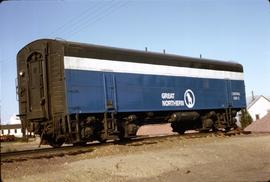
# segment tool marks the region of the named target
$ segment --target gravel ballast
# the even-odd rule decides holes
[[[134,145],[130,144],[124,145],[109,145],[101,148],[97,148],[92,152],[75,156],[56,157],[51,159],[39,159],[22,162],[7,163],[1,164],[1,173],[3,181],[25,181],[29,182],[40,181],[134,181],[230,181],[266,181],[270,180],[270,134],[253,134],[251,135],[243,135],[231,137],[212,137],[189,139],[173,138],[140,145]]]

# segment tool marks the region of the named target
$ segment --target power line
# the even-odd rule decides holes
[[[102,19],[116,11],[118,9],[122,7],[128,3],[129,2],[122,2],[124,3],[119,3],[108,7],[103,15],[99,16],[96,16],[95,19],[93,17],[92,21],[88,21],[80,27],[71,32],[70,33],[70,37],[72,37],[76,34],[80,32],[84,29],[88,27],[90,24],[93,25]]]
[[[70,28],[72,29],[66,29],[68,30],[64,33],[68,35],[71,33],[69,32],[73,32],[75,31],[81,27],[88,22],[91,21],[102,14],[107,9],[105,5],[101,7],[96,11],[92,12],[91,11],[91,15],[79,21],[74,25]],[[112,2],[115,0],[110,1]],[[111,5],[114,6],[114,4]],[[110,5],[109,7],[111,7]]]
[[[91,6],[85,9],[82,13],[77,16],[73,17],[57,28],[48,35],[49,37],[55,35],[60,32],[62,32],[64,29],[64,33],[69,26],[79,24],[77,23],[84,19],[84,17],[87,17],[89,13],[91,13],[100,7],[97,7],[102,4],[97,4],[93,6]],[[93,9],[92,10],[92,11],[89,10]]]
[[[111,5],[107,6],[105,5],[98,9],[98,10],[94,12],[93,11],[91,15],[82,20],[77,23],[77,26],[73,26],[71,29],[67,30],[66,34],[69,35],[78,30],[82,28],[80,27],[84,27],[84,25],[88,23],[93,21],[94,20],[98,17],[100,16],[109,9],[114,6],[116,5],[113,2]],[[112,2],[115,0],[110,1]]]
[[[49,35],[51,35],[54,33],[56,36],[57,30],[61,36],[59,37],[63,37],[64,34],[68,35],[71,33],[78,32],[76,31],[82,28],[80,27],[85,27],[82,25],[87,24],[89,24],[89,22],[96,21],[96,19],[99,19],[99,17],[105,10],[105,12],[118,5],[120,4],[113,4],[107,8],[106,7],[106,6],[101,3],[102,4],[98,4],[95,6],[90,8],[90,7],[83,11],[80,15],[73,18],[68,21],[64,24],[59,27],[54,31]],[[116,0],[111,0],[110,3],[111,3]],[[88,11],[92,8],[93,8],[92,11]],[[108,4],[107,2],[104,3]],[[106,12],[105,14],[107,14]]]

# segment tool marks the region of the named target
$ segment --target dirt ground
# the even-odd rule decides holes
[[[186,139],[179,137],[164,139],[160,139],[142,143],[138,142],[123,145],[117,144],[113,144],[101,147],[95,147],[93,152],[73,156],[57,157],[50,159],[35,159],[22,162],[7,163],[1,164],[1,175],[3,181],[26,181],[30,182],[43,181],[141,181],[145,181],[149,182],[154,181],[266,181],[270,180],[270,134],[252,134],[250,135],[242,135],[231,137],[213,137]]]
[[[0,147],[1,152],[8,152],[24,150],[37,149],[39,148],[40,138],[38,137],[34,137],[36,138],[31,138],[27,141],[29,142],[18,141],[12,142],[2,142],[1,145],[1,149]],[[50,148],[50,146],[46,145],[41,145],[40,148]]]

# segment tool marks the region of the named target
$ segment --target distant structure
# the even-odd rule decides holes
[[[16,137],[21,138],[23,136],[21,128],[21,124],[10,124],[6,125],[0,125],[1,132],[0,133],[1,136],[6,135],[14,135]]]
[[[4,125],[0,125],[0,136],[9,135],[13,135],[18,138],[22,138],[24,134],[23,133],[21,124],[8,124]],[[28,136],[33,136],[35,135],[31,132],[29,132],[26,130],[25,134]]]
[[[254,95],[249,99],[247,99],[247,110],[254,121],[258,120],[262,118],[270,112],[270,100],[264,96],[262,95],[258,96],[254,96]]]
[[[252,123],[243,130],[247,131],[256,132],[262,133],[260,132],[266,132],[270,133],[270,112],[262,118],[258,120],[257,121]]]
[[[10,118],[6,125],[2,123],[0,125],[0,136],[8,135],[12,135],[18,138],[25,137],[27,134],[27,136],[31,136],[34,134],[32,133],[27,131],[27,129],[23,130],[22,127],[20,118],[14,114],[10,117]]]

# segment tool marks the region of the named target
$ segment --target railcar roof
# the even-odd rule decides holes
[[[55,41],[60,42],[64,45],[65,49],[65,55],[69,56],[86,57],[94,57],[102,59],[106,59],[122,61],[139,62],[143,63],[160,64],[167,65],[188,67],[210,69],[229,71],[243,72],[243,68],[241,64],[234,62],[215,60],[211,59],[199,58],[190,57],[166,53],[161,53],[146,51],[128,49],[97,45],[85,43],[81,43],[62,40],[52,39],[39,39],[32,42],[25,46],[26,47],[31,44],[38,41],[46,41],[51,42]]]

